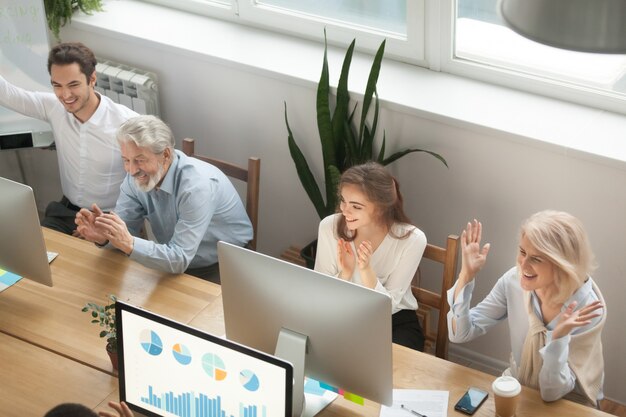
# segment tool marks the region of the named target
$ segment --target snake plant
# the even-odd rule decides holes
[[[285,103],[285,120],[288,133],[288,146],[301,183],[321,219],[333,213],[337,207],[338,196],[337,189],[341,173],[351,166],[373,160],[386,165],[410,153],[417,152],[425,152],[435,157],[447,167],[447,161],[437,153],[421,149],[409,148],[385,156],[386,138],[384,131],[382,137],[382,143],[378,152],[374,152],[374,142],[378,125],[379,109],[379,101],[376,87],[384,54],[385,41],[382,42],[374,58],[366,86],[361,114],[357,124],[355,117],[358,103],[351,109],[348,88],[348,77],[356,40],[352,41],[345,55],[337,89],[334,110],[331,116],[331,100],[327,54],[326,32],[324,32],[325,40],[322,72],[317,88],[317,123],[324,165],[325,200],[305,157],[295,140],[288,121],[287,104]],[[373,103],[374,110],[371,125],[368,122],[368,114]]]

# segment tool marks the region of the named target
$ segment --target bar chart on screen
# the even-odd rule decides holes
[[[218,395],[212,398],[204,394],[197,394],[193,392],[185,392],[177,394],[171,391],[157,395],[153,390],[153,386],[149,386],[148,391],[146,396],[141,398],[141,401],[146,404],[181,417],[267,417],[267,407],[264,405],[259,406],[255,405],[246,405],[240,402],[237,414],[228,412],[223,408],[222,397]]]

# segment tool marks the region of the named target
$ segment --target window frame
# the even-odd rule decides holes
[[[225,6],[206,0],[143,0],[143,1],[202,15],[322,42],[325,28],[329,44],[345,47],[356,37],[356,50],[374,54],[383,40],[387,39],[385,57],[429,69],[512,89],[620,114],[626,114],[626,94],[582,86],[510,69],[501,68],[478,62],[460,59],[454,56],[454,46],[457,0],[407,0],[407,23],[407,36],[405,40],[384,31],[375,32],[359,25],[325,20],[321,18],[304,17],[297,14],[257,5],[255,0],[231,0],[231,6]]]
[[[526,73],[512,69],[501,68],[482,63],[456,58],[454,44],[457,0],[447,0],[441,6],[441,37],[439,41],[440,59],[439,65],[442,72],[506,87],[538,95],[557,99],[585,106],[622,114],[626,114],[626,95],[605,91],[591,87],[581,86],[566,82]]]
[[[256,4],[256,0],[232,0],[232,7],[225,7],[213,4],[208,0],[143,0],[143,1],[194,13],[236,22],[242,24],[322,42],[324,41],[324,29],[326,29],[328,43],[347,47],[356,37],[356,49],[362,51],[374,54],[383,40],[387,39],[385,49],[385,57],[422,66],[427,66],[425,46],[426,32],[425,28],[426,24],[425,13],[427,0],[407,0],[407,21],[420,22],[416,25],[407,25],[407,31],[406,38],[391,32],[380,30],[374,30],[364,26],[309,16],[304,14]]]

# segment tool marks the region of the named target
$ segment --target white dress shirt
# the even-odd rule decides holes
[[[95,203],[104,210],[112,210],[117,200],[121,183],[125,176],[119,146],[115,137],[116,130],[122,123],[138,114],[124,106],[115,103],[107,97],[98,94],[100,102],[94,114],[83,124],[72,114],[68,112],[53,93],[27,91],[11,84],[0,75],[0,104],[24,115],[47,121],[51,125],[55,138],[62,190],[64,195],[75,205],[81,207],[88,207]]]

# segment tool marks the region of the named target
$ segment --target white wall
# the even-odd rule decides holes
[[[522,220],[534,212],[546,208],[566,210],[581,218],[589,232],[600,266],[594,277],[604,292],[610,315],[603,335],[606,359],[606,395],[626,404],[626,361],[622,352],[626,351],[626,333],[620,321],[626,319],[626,303],[621,302],[626,290],[626,167],[597,158],[589,158],[554,147],[532,146],[508,135],[455,127],[390,110],[391,105],[382,106],[382,127],[387,130],[388,148],[418,146],[440,153],[449,161],[450,170],[424,154],[410,155],[394,164],[391,169],[398,175],[406,200],[407,212],[433,243],[442,244],[449,233],[459,233],[465,222],[475,217],[484,222],[484,239],[492,244],[488,265],[478,279],[475,298],[484,297],[501,273],[514,263],[517,244],[517,229]],[[320,172],[321,159],[314,116],[315,86],[294,83],[212,63],[207,59],[153,45],[108,37],[69,27],[61,33],[64,40],[79,40],[90,46],[99,56],[155,72],[159,77],[162,117],[172,128],[177,138],[196,137],[198,152],[241,163],[252,154],[262,159],[259,250],[276,256],[291,245],[303,246],[316,236],[318,218],[299,183],[288,150],[283,115],[283,101],[288,102],[291,126],[306,155],[315,155],[316,172]],[[506,362],[510,350],[506,326],[501,326],[488,335],[465,346],[480,354]]]

